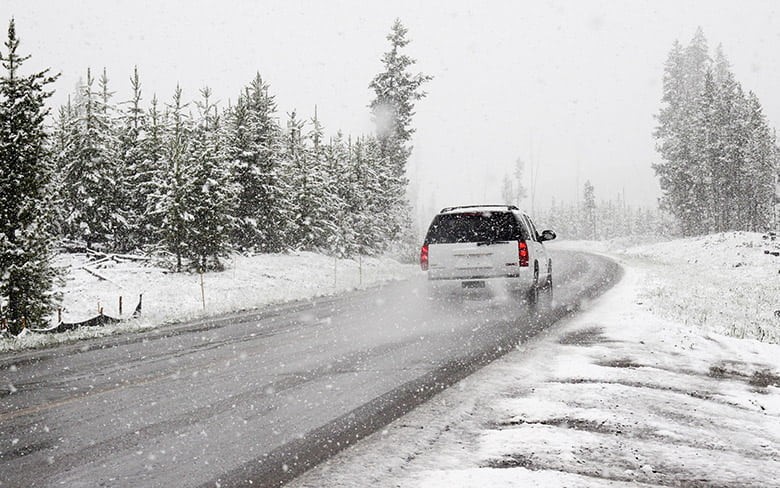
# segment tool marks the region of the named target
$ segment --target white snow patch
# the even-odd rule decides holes
[[[622,264],[636,266],[647,271],[647,281],[639,295],[639,300],[658,316],[698,327],[705,331],[780,344],[780,302],[780,258],[764,251],[780,252],[780,241],[769,241],[761,233],[731,232],[663,242],[646,243],[625,247],[626,241],[616,240],[602,242],[580,241],[563,241],[554,245],[561,249],[579,250],[603,253],[618,258]]]
[[[390,258],[339,259],[309,252],[249,256],[235,255],[225,262],[226,268],[223,272],[211,272],[203,274],[203,296],[201,292],[201,276],[193,273],[172,273],[162,268],[141,266],[136,262],[121,262],[107,261],[93,267],[83,254],[59,255],[58,265],[67,268],[66,284],[63,289],[62,318],[64,322],[79,322],[95,316],[102,310],[104,314],[114,317],[129,318],[143,294],[142,313],[140,318],[110,326],[84,328],[60,334],[25,334],[11,338],[0,338],[0,351],[16,350],[113,334],[154,328],[166,323],[183,321],[235,311],[258,308],[271,304],[339,293],[408,277],[420,272],[418,266],[400,263]],[[122,297],[122,315],[119,310],[119,298]],[[88,272],[83,268],[88,268],[102,278]],[[52,325],[56,325],[56,314],[52,318]]]

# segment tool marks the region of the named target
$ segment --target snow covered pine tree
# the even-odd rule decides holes
[[[390,49],[382,57],[384,71],[376,75],[369,86],[376,94],[370,105],[379,143],[382,167],[386,184],[382,211],[388,222],[387,236],[391,239],[399,239],[410,234],[411,225],[409,204],[406,200],[406,165],[411,152],[411,138],[415,130],[412,126],[415,102],[427,96],[421,88],[424,83],[430,81],[433,77],[420,73],[412,74],[409,70],[417,61],[400,51],[410,42],[406,37],[408,30],[403,25],[400,20],[396,19],[387,38],[391,44]]]
[[[45,100],[51,93],[44,88],[57,77],[48,75],[48,70],[25,76],[20,74],[20,67],[29,57],[18,54],[19,39],[16,35],[14,19],[8,26],[8,38],[5,43],[6,53],[0,52],[0,60],[5,71],[0,79],[0,318],[12,334],[18,334],[25,325],[41,325],[52,310],[54,298],[51,288],[57,273],[51,264],[52,247],[55,235],[52,217],[52,171],[51,160],[47,151],[47,137],[44,127],[44,121],[48,111],[45,107]]]

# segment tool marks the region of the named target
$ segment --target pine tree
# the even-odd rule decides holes
[[[162,227],[162,213],[157,211],[159,190],[167,173],[165,154],[165,114],[158,109],[158,101],[156,95],[152,98],[146,117],[141,118],[142,128],[140,132],[145,136],[140,140],[142,158],[141,165],[136,174],[135,189],[139,195],[136,211],[141,213],[136,214],[137,219],[136,226],[138,243],[142,246],[149,246],[153,247],[158,243],[159,231]]]
[[[596,206],[594,186],[587,179],[584,185],[583,201],[584,221],[586,232],[585,236],[589,239],[597,239],[596,224]]]
[[[120,177],[120,173],[116,159],[116,140],[112,117],[113,110],[109,103],[110,93],[107,89],[107,79],[104,74],[101,78],[101,91],[96,91],[93,86],[95,81],[88,69],[85,83],[81,86],[76,109],[78,115],[75,138],[71,159],[64,161],[63,180],[66,193],[66,228],[69,236],[86,242],[88,249],[97,246],[117,247],[117,239],[126,223],[120,209],[121,202],[115,189]]]
[[[231,106],[226,109],[223,117],[225,121],[223,125],[224,151],[229,164],[231,183],[235,185],[237,193],[236,197],[235,220],[231,237],[232,246],[241,251],[246,251],[254,248],[259,245],[260,235],[257,225],[254,202],[255,190],[260,187],[259,178],[259,170],[255,167],[252,135],[249,129],[250,115],[250,107],[245,94],[241,93],[235,106]]]
[[[690,100],[694,100],[699,94],[708,70],[711,65],[711,59],[709,55],[708,43],[704,35],[702,28],[698,27],[696,32],[690,42],[684,51],[683,64],[685,76],[683,80],[683,85],[685,92],[685,99]]]
[[[657,148],[663,160],[653,165],[663,193],[661,201],[662,206],[672,212],[681,221],[685,235],[696,234],[697,211],[691,199],[695,192],[692,173],[689,168],[692,163],[691,131],[694,126],[692,118],[696,112],[693,107],[701,89],[697,82],[700,78],[698,74],[703,67],[688,58],[688,53],[703,62],[698,49],[685,50],[676,40],[666,62],[663,83],[662,107],[658,117],[659,124],[654,134],[659,141]],[[693,76],[689,75],[689,71],[693,72]]]
[[[715,209],[715,231],[722,232],[728,230],[743,230],[747,228],[742,212],[746,195],[743,190],[747,190],[744,172],[745,166],[745,150],[750,136],[747,131],[748,110],[747,101],[741,86],[728,69],[728,63],[720,50],[716,59],[718,63],[713,73],[715,79],[717,96],[714,108],[717,139],[713,155],[713,195],[712,204]]]
[[[397,239],[400,234],[399,228],[404,217],[403,208],[398,208],[392,213],[387,212],[387,208],[393,208],[393,200],[398,197],[391,184],[392,177],[385,172],[380,164],[382,159],[380,142],[374,137],[366,136],[357,139],[352,145],[350,158],[352,194],[347,204],[355,230],[355,240],[354,251],[350,254],[373,255],[386,251],[390,243],[388,236],[394,235]],[[384,218],[375,218],[380,214]]]
[[[775,190],[774,185],[776,178],[780,177],[780,152],[778,148],[775,134],[768,126],[760,102],[754,93],[750,92],[747,97],[747,110],[746,131],[748,139],[744,152],[745,164],[739,190],[743,195],[740,216],[746,224],[746,230],[762,230],[769,229],[773,222],[773,206],[775,202]]]
[[[515,191],[513,186],[513,182],[509,175],[504,175],[502,186],[501,194],[502,194],[503,203],[507,205],[515,205]]]
[[[403,144],[410,142],[414,130],[411,124],[415,102],[420,100],[426,96],[425,92],[421,90],[423,84],[433,79],[430,75],[412,74],[408,69],[417,62],[400,51],[410,42],[405,38],[408,31],[402,24],[399,19],[396,19],[387,38],[391,44],[391,50],[385,53],[382,59],[385,70],[374,78],[369,86],[374,90],[376,97],[370,105],[377,128],[377,136],[384,154],[388,145],[393,139]],[[397,164],[404,164],[406,159],[396,160]],[[400,167],[398,172],[402,172],[404,168]]]
[[[523,184],[524,173],[525,163],[521,158],[517,158],[515,162],[514,179],[515,197],[514,203],[519,206],[524,199],[528,196],[527,190]]]
[[[721,84],[729,78],[733,78],[733,74],[731,71],[731,67],[730,63],[725,55],[722,44],[719,44],[716,49],[716,53],[713,62],[713,74],[716,83]]]
[[[56,203],[53,207],[56,213],[56,222],[65,223],[68,214],[67,205],[69,193],[65,188],[66,170],[71,161],[75,159],[78,137],[78,115],[69,95],[66,105],[59,107],[58,115],[52,133],[53,144],[51,148],[54,171],[54,187],[59,190],[53,193]],[[65,237],[66,233],[65,225],[59,224],[57,232],[59,237]]]
[[[57,118],[53,130],[53,141],[52,150],[57,160],[68,158],[66,156],[73,145],[75,140],[75,129],[77,114],[69,95],[67,103],[59,108]],[[57,170],[61,166],[57,164]]]
[[[330,212],[335,206],[331,201],[331,191],[330,187],[333,183],[326,158],[325,148],[322,142],[324,130],[318,119],[315,108],[315,113],[309,128],[292,113],[288,122],[284,158],[289,172],[291,211],[293,216],[290,236],[292,247],[314,251],[326,249],[331,236],[336,230],[336,225],[333,221]]]
[[[211,90],[205,87],[201,91],[202,99],[196,104],[199,111],[199,120],[192,133],[191,142],[191,149],[188,153],[186,192],[187,213],[192,217],[188,219],[186,238],[187,243],[186,250],[188,256],[200,271],[223,268],[218,258],[225,256],[230,250],[229,237],[233,219],[234,195],[225,158],[220,139],[220,123],[216,107],[211,100]]]
[[[238,187],[238,198],[236,212],[237,221],[233,241],[238,249],[266,252],[280,252],[285,246],[284,229],[289,219],[286,209],[290,207],[285,197],[288,193],[281,168],[280,147],[281,131],[274,117],[276,106],[274,99],[268,92],[269,88],[258,73],[239,98],[235,107],[229,114],[229,129],[228,142],[232,163],[232,180]]]
[[[106,215],[104,219],[107,244],[112,251],[126,251],[130,249],[129,214],[130,197],[131,189],[127,180],[127,173],[124,160],[121,153],[120,140],[120,130],[117,118],[118,109],[112,103],[114,92],[109,91],[109,81],[105,67],[98,81],[100,94],[98,107],[105,122],[105,132],[102,136],[103,144],[101,151],[106,164],[106,183],[113,189],[112,196],[107,199]]]
[[[143,229],[146,211],[147,200],[151,189],[151,182],[156,169],[153,163],[147,156],[144,151],[146,119],[146,114],[141,105],[142,96],[140,79],[137,67],[134,67],[133,73],[130,79],[132,91],[131,99],[122,103],[125,107],[120,116],[118,157],[121,161],[122,205],[127,218],[126,234],[123,240],[123,250],[130,250],[150,243]]]
[[[154,183],[153,199],[157,202],[153,212],[161,227],[157,228],[159,245],[175,257],[175,270],[180,273],[183,268],[183,259],[189,255],[187,230],[193,217],[188,208],[188,164],[190,160],[192,124],[189,116],[185,113],[186,105],[183,101],[181,88],[177,85],[171,104],[167,105],[168,115],[164,132],[163,163],[165,169]]]
[[[760,230],[767,221],[765,216],[771,206],[772,173],[777,169],[777,143],[763,120],[757,99],[750,101],[735,78],[721,46],[717,48],[714,60],[708,56],[706,40],[700,28],[685,50],[676,42],[665,66],[663,104],[658,119],[659,124],[655,132],[662,161],[653,165],[663,190],[662,205],[677,218],[684,235],[731,230]]]
[[[343,135],[339,132],[323,149],[323,157],[328,177],[325,187],[329,195],[326,210],[329,215],[329,219],[334,226],[326,237],[324,243],[328,251],[335,256],[346,257],[351,243],[355,242],[354,229],[350,220],[351,215],[347,206],[348,201],[353,192],[350,175],[350,149],[343,139]]]
[[[310,181],[313,173],[303,135],[304,129],[304,122],[298,118],[295,109],[288,116],[282,159],[286,171],[284,176],[287,183],[289,183],[291,205],[288,209],[292,219],[288,220],[284,230],[286,238],[285,247],[296,248],[306,248],[309,242],[312,225],[310,213],[313,206],[312,185]]]
[[[0,306],[0,319],[6,322],[11,333],[18,334],[25,325],[39,326],[44,323],[56,298],[51,291],[56,272],[51,263],[54,228],[51,218],[52,165],[47,148],[47,135],[43,126],[48,112],[44,102],[52,93],[46,91],[46,85],[54,81],[57,76],[50,76],[46,70],[25,76],[20,73],[20,68],[29,57],[20,55],[18,49],[20,41],[16,34],[14,19],[9,23],[5,54],[0,52],[0,60],[5,72],[0,78]]]
[[[679,219],[686,235],[701,233],[704,224],[701,218],[702,202],[702,192],[706,190],[707,185],[702,180],[702,149],[692,141],[702,140],[700,126],[696,119],[702,116],[696,108],[701,106],[700,99],[707,74],[709,59],[707,43],[700,27],[688,46],[684,49],[676,40],[665,66],[664,81],[663,106],[658,117],[659,125],[654,135],[660,141],[658,149],[664,161],[655,164],[654,168],[660,179],[661,188],[664,192],[661,203]]]
[[[328,145],[323,143],[324,129],[320,122],[315,106],[315,113],[311,123],[311,129],[307,135],[307,140],[311,142],[309,150],[309,157],[314,171],[311,179],[312,193],[312,206],[309,211],[309,218],[313,223],[309,245],[312,250],[319,251],[327,251],[331,249],[329,245],[338,231],[339,224],[334,220],[334,215],[338,215],[343,209],[343,203],[334,191],[338,184],[339,176],[334,170],[328,155]]]
[[[691,122],[691,133],[689,145],[690,156],[684,170],[687,174],[690,184],[689,192],[686,196],[686,203],[688,227],[696,234],[705,234],[715,230],[717,218],[716,213],[718,208],[714,206],[714,201],[717,197],[714,177],[717,171],[718,162],[717,158],[718,132],[716,105],[717,92],[711,70],[706,70],[701,92],[694,105]]]
[[[392,240],[407,233],[411,226],[409,205],[405,197],[408,182],[405,175],[407,161],[411,152],[411,138],[415,130],[412,125],[415,103],[427,95],[421,87],[433,77],[420,73],[414,74],[409,70],[417,61],[400,51],[410,42],[406,37],[408,31],[397,18],[387,38],[390,42],[390,50],[383,55],[382,60],[385,70],[374,77],[369,86],[374,91],[375,96],[370,105],[374,122],[380,157],[380,163],[386,184],[384,201],[388,206],[381,209],[382,214],[390,218],[393,224],[389,229],[388,238]]]
[[[338,196],[341,204],[340,223],[335,244],[336,255],[343,257],[374,254],[379,248],[378,242],[385,242],[376,238],[383,232],[382,219],[377,219],[375,212],[377,207],[376,196],[381,190],[378,185],[375,168],[377,146],[373,138],[362,137],[355,140],[349,139],[345,145],[339,137],[331,143],[333,147],[331,156],[335,169],[339,172],[338,183]]]

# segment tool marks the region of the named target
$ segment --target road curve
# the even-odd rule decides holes
[[[0,487],[121,487],[278,486],[383,426],[512,348],[518,341],[534,335],[610,287],[622,275],[619,266],[607,258],[576,252],[555,252],[555,303],[543,316],[535,316],[519,303],[504,297],[475,296],[450,300],[430,300],[423,279],[392,283],[378,288],[163,328],[149,332],[93,340],[46,350],[0,355]]]

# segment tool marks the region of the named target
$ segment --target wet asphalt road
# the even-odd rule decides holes
[[[46,350],[0,355],[0,487],[122,487],[277,486],[386,424],[553,323],[577,308],[581,301],[600,294],[620,277],[620,268],[608,259],[580,253],[556,252],[555,257],[555,303],[541,317],[511,298],[484,294],[428,299],[423,278],[335,297],[294,303],[255,312],[166,327],[155,331],[87,341]]]

